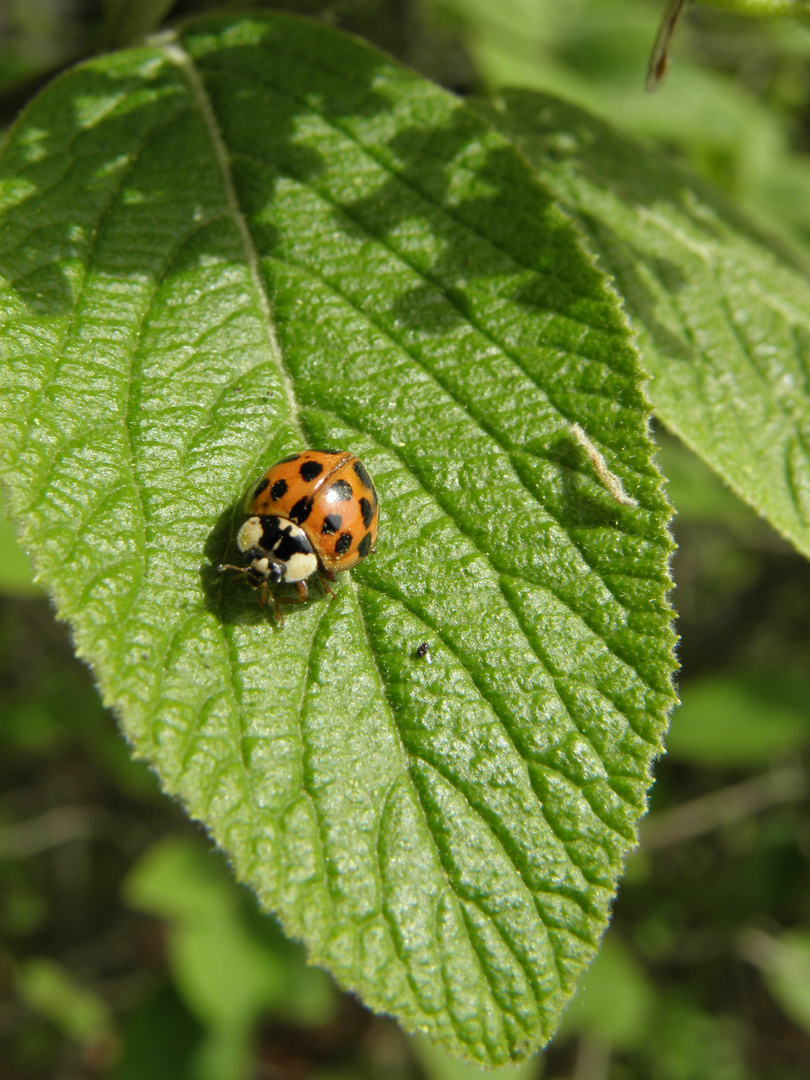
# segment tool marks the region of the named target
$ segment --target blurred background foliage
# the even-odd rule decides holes
[[[85,668],[73,658],[66,630],[55,622],[0,511],[0,1076],[3,1080],[105,1078],[128,1080],[461,1080],[482,1074],[365,1011],[314,968],[231,878],[200,832],[163,796],[148,770],[132,761]],[[526,1066],[490,1073],[497,1080],[804,1080],[810,1073],[810,566],[730,494],[700,462],[664,432],[658,432],[675,518],[682,705],[676,712],[638,851],[631,857],[606,942],[550,1047]],[[748,20],[695,4],[678,29],[668,78],[655,96],[643,93],[647,59],[664,6],[660,0],[305,0],[280,5],[362,35],[460,94],[480,93],[499,85],[524,85],[558,93],[661,145],[699,171],[771,229],[810,257],[810,22]],[[7,125],[36,89],[69,63],[198,11],[252,6],[189,0],[5,0],[0,10],[0,124]]]

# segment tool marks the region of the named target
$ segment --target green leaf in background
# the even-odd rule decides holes
[[[159,26],[162,21],[174,6],[176,0],[140,0],[136,5],[129,0],[104,0],[104,24],[102,34],[105,45],[112,47],[130,44]]]
[[[807,0],[703,0],[712,6],[730,10],[740,14],[755,17],[782,17],[794,15],[799,16],[807,16]]]
[[[15,973],[16,988],[21,1000],[30,1008],[48,1018],[71,1039],[86,1047],[93,1046],[100,1062],[114,1053],[115,1043],[113,1020],[109,1007],[96,993],[76,984],[68,971],[61,965],[45,957],[26,960]]]
[[[775,755],[799,748],[810,741],[810,694],[806,674],[781,673],[730,677],[709,677],[688,681],[682,689],[682,701],[674,716],[668,739],[668,751],[680,759],[706,765],[756,765],[767,761]]]
[[[41,591],[34,583],[29,559],[17,543],[15,531],[6,514],[5,502],[0,491],[0,592],[14,596],[28,597],[41,596]]]
[[[167,920],[170,969],[185,1004],[208,1031],[195,1051],[200,1076],[215,1080],[229,1080],[248,1073],[253,1029],[257,1019],[265,1009],[304,1024],[324,1023],[333,1011],[334,995],[324,973],[304,966],[293,946],[285,942],[269,920],[254,926],[238,889],[224,874],[219,861],[188,841],[172,837],[149,850],[125,881],[125,897],[131,906]]]
[[[584,977],[563,1022],[564,1030],[579,1030],[599,1039],[606,1045],[625,1050],[639,1046],[652,1035],[654,994],[644,970],[633,957],[626,944],[612,930],[603,943],[598,956]]]
[[[805,929],[796,928],[785,932],[777,937],[759,930],[749,930],[742,938],[740,944],[743,955],[760,969],[774,997],[789,1016],[806,1031],[810,1032],[810,933]]]
[[[668,495],[677,511],[677,522],[720,522],[742,540],[750,540],[751,534],[773,536],[769,526],[736,496],[707,464],[679,440],[662,428],[656,432],[657,452],[656,459],[667,482]]]
[[[666,501],[651,456],[646,402],[627,328],[614,296],[518,153],[461,102],[349,38],[284,16],[193,23],[178,38],[95,61],[68,74],[27,109],[2,151],[3,473],[23,540],[132,745],[227,853],[237,873],[318,962],[370,1004],[481,1064],[523,1059],[549,1037],[604,929],[617,878],[635,833],[673,694]],[[316,596],[276,626],[245,586],[215,572],[229,556],[244,487],[274,461],[306,445],[350,447],[369,466],[383,501],[378,551],[339,583],[333,601]],[[609,471],[638,506],[618,503],[602,482]]]
[[[810,43],[810,21],[794,19],[755,20],[734,18],[703,5],[690,4],[671,46],[671,64],[663,86],[656,95],[643,92],[644,75],[667,0],[582,0],[564,5],[555,0],[430,0],[441,9],[448,9],[488,91],[521,86],[558,96],[607,121],[672,149],[749,211],[807,253],[810,236],[810,159],[799,150]]]
[[[806,266],[759,232],[706,186],[666,159],[573,107],[532,91],[506,91],[486,111],[517,141],[566,209],[586,233],[591,250],[614,277],[637,335],[647,370],[653,376],[649,392],[657,415],[720,474],[729,485],[804,554],[810,554],[810,396],[806,377],[810,358],[810,291]]]
[[[201,1048],[204,1044],[205,1029],[187,1009],[170,984],[163,984],[131,1013],[126,1022],[121,1057],[113,1074],[114,1080],[143,1080],[148,1077],[152,1080],[199,1080]]]

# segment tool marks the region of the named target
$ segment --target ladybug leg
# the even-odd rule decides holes
[[[297,597],[275,597],[275,617],[279,622],[283,629],[284,619],[280,607],[281,603],[294,604],[298,604],[306,602],[308,598],[308,590],[305,581],[300,581],[295,583],[298,594]]]
[[[327,570],[319,570],[319,575],[320,581],[325,593],[331,596],[336,596],[335,592],[330,586],[329,581],[337,581],[334,572]]]
[[[247,567],[243,566],[238,566],[230,564],[220,564],[217,568],[218,572],[230,571],[228,570],[234,571],[236,575],[243,577],[247,575],[249,571]]]
[[[217,568],[218,572],[223,572],[228,570],[232,570],[239,574],[243,574],[247,573],[247,568],[229,564],[220,564]]]

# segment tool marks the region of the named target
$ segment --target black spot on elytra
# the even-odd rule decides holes
[[[288,456],[280,460],[277,464],[279,465],[288,463],[297,460],[301,455],[297,453]]]
[[[265,491],[269,484],[269,478],[265,476],[257,484],[253,492],[252,497],[255,500]]]
[[[288,489],[288,485],[285,479],[281,478],[274,483],[270,491],[271,499],[276,501],[282,498],[286,493]]]
[[[367,471],[361,461],[357,460],[353,464],[353,468],[357,476],[362,484],[371,494],[374,502],[376,503],[377,499],[375,488]]]
[[[342,534],[338,539],[335,545],[335,554],[342,555],[350,548],[353,538],[351,533],[347,532]]]
[[[299,471],[301,476],[305,481],[310,482],[316,478],[323,470],[323,464],[312,460],[303,462],[300,466]]]
[[[312,500],[307,497],[303,497],[293,506],[289,512],[289,518],[299,525],[306,521],[310,514],[312,509]]]
[[[357,551],[360,558],[365,558],[371,549],[372,541],[371,533],[369,531],[359,543]]]
[[[318,449],[311,452],[315,453],[334,456],[339,455],[342,451],[331,449]]]
[[[360,500],[360,508],[364,524],[367,529],[370,525],[374,514],[374,508],[368,500],[364,496]]]
[[[352,489],[350,484],[346,480],[339,479],[332,484],[327,494],[327,502],[346,501],[352,498]]]
[[[325,517],[321,530],[322,535],[330,535],[336,533],[340,528],[342,524],[342,516],[338,514],[330,514]]]

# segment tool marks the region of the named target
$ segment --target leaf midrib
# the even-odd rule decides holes
[[[192,58],[179,44],[176,39],[163,47],[164,56],[178,68],[185,79],[193,101],[196,105],[209,137],[220,174],[226,205],[239,232],[250,277],[262,316],[262,323],[271,355],[276,362],[290,410],[290,421],[300,430],[302,441],[305,437],[299,414],[299,409],[292,376],[287,367],[275,333],[270,300],[260,268],[260,259],[237,196],[230,164],[230,155],[222,136],[213,106],[202,79]]]

